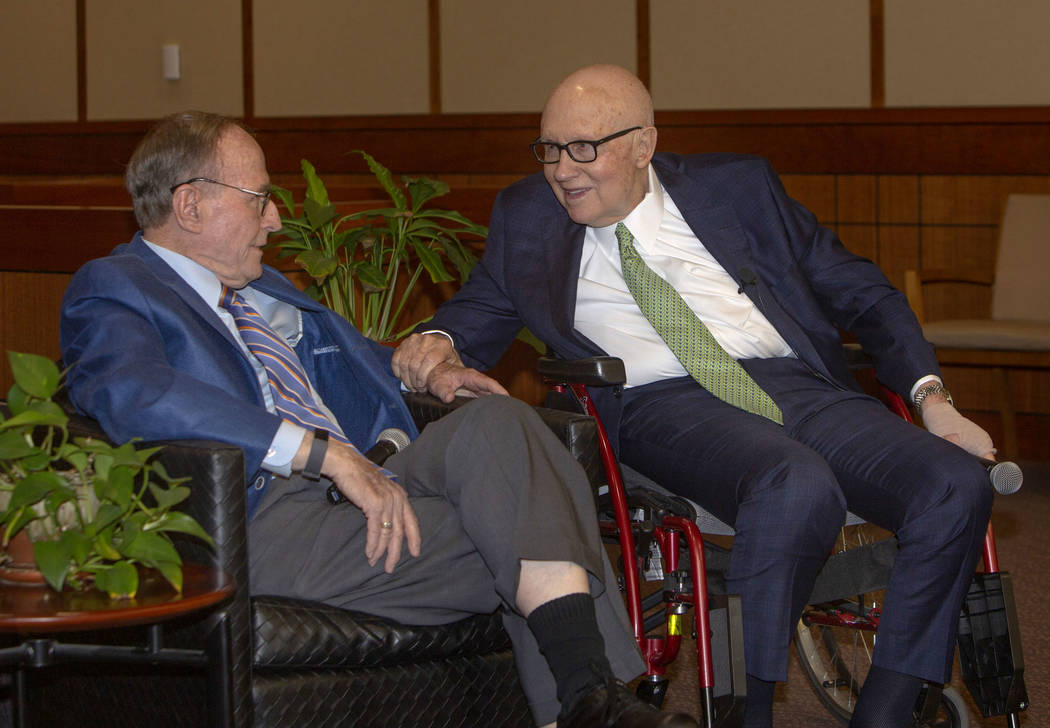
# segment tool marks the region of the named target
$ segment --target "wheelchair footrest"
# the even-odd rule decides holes
[[[1024,664],[1011,579],[1007,571],[988,574],[977,574],[964,601],[960,617],[958,639],[960,662],[964,681],[976,704],[985,717],[1014,713],[1027,709],[1028,701],[1024,680]]]

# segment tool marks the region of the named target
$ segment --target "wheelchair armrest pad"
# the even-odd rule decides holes
[[[537,365],[539,374],[549,380],[559,383],[576,383],[591,386],[607,386],[622,385],[626,380],[625,368],[622,360],[616,357],[601,356],[574,360],[565,360],[548,357],[540,357]]]
[[[584,469],[591,484],[595,488],[604,481],[599,452],[597,426],[594,418],[583,414],[539,407],[534,408],[543,421],[568,449]],[[472,398],[458,397],[451,403],[445,403],[428,393],[405,392],[403,397],[416,424],[421,429],[427,424],[470,402]]]

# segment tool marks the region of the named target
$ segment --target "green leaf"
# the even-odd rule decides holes
[[[146,525],[146,530],[152,530],[168,532],[179,532],[194,536],[210,544],[214,544],[213,540],[194,519],[185,513],[177,512],[169,512],[153,523]]]
[[[161,561],[179,561],[179,555],[169,540],[160,533],[152,531],[143,531],[133,540],[123,545],[120,550],[127,557],[135,559],[151,565]]]
[[[60,591],[64,585],[72,557],[72,552],[69,544],[61,541],[42,541],[33,543],[34,559],[44,578],[53,589]]]
[[[113,532],[111,527],[103,530],[94,538],[92,542],[100,557],[107,560],[118,560],[122,558],[122,554],[116,549],[113,543],[112,538]]]
[[[304,200],[304,211],[309,222],[311,232],[316,231],[332,220],[338,215],[338,211],[333,205],[327,204],[321,204],[308,197]]]
[[[420,262],[429,274],[432,282],[442,282],[455,280],[452,276],[448,273],[445,268],[441,257],[438,253],[419,241],[413,239],[411,242]]]
[[[181,563],[162,562],[158,562],[155,567],[177,592],[181,593],[183,584],[183,575]]]
[[[56,473],[49,471],[42,471],[29,474],[16,484],[7,509],[12,511],[36,503],[46,497],[55,489],[65,487],[66,481]]]
[[[111,525],[116,522],[125,511],[125,509],[113,503],[103,502],[100,505],[96,515],[93,527],[86,530],[89,536],[105,531]]]
[[[37,401],[29,404],[27,408],[19,414],[9,418],[0,424],[0,429],[8,429],[18,426],[56,426],[63,427],[68,421],[68,417],[58,405],[49,401]]]
[[[67,462],[73,467],[79,470],[85,470],[89,464],[88,454],[81,448],[75,444],[67,442],[62,444],[56,451],[56,455],[61,459]]]
[[[10,461],[11,460],[17,460],[39,452],[41,450],[27,442],[25,435],[22,431],[14,430],[0,431],[0,460]]]
[[[26,409],[31,399],[27,393],[20,387],[16,384],[13,384],[9,391],[7,399],[8,408],[12,415],[17,415]],[[0,414],[0,423],[4,417]]]
[[[303,176],[307,184],[306,199],[311,200],[322,206],[328,206],[330,202],[327,191],[321,179],[317,174],[313,165],[307,159],[301,159],[301,167]]]
[[[271,185],[271,195],[279,201],[283,205],[289,216],[294,216],[295,212],[295,206],[293,197],[290,191],[278,185]]]
[[[98,589],[107,593],[113,599],[132,598],[136,595],[138,587],[138,573],[134,566],[126,561],[120,561],[111,565],[97,569],[95,573],[95,584]]]
[[[60,373],[55,363],[50,359],[39,355],[9,351],[8,356],[15,383],[31,396],[45,399],[49,398],[57,391],[60,378]]]
[[[390,171],[366,152],[362,150],[354,150],[364,158],[370,170],[387,193],[398,209],[403,211],[407,208],[405,196],[403,192],[393,180]]]
[[[92,540],[76,529],[68,529],[61,533],[59,540],[69,552],[78,566],[84,566],[91,554],[92,544]]]
[[[533,347],[540,355],[547,355],[547,345],[539,339],[527,328],[523,327],[518,333],[516,338]]]
[[[356,268],[358,278],[366,291],[377,291],[384,290],[387,286],[387,282],[383,271],[376,265],[368,261],[364,261]]]
[[[322,250],[307,250],[297,255],[295,259],[310,276],[318,280],[322,280],[334,273],[338,265],[338,258],[326,255]]]
[[[154,497],[157,508],[163,510],[167,510],[188,498],[191,493],[190,488],[186,487],[177,487],[163,488],[154,483],[149,483],[149,489]]]
[[[426,202],[436,197],[442,196],[448,193],[450,188],[448,184],[445,182],[424,177],[419,178],[407,178],[406,183],[412,203],[413,212],[421,209]]]
[[[130,505],[134,490],[134,469],[124,466],[119,466],[111,468],[108,478],[104,479],[96,477],[94,482],[96,494],[100,500],[113,502],[123,509],[127,509]]]

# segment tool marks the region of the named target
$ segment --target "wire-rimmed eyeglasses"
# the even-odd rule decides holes
[[[198,182],[205,182],[215,184],[236,190],[251,195],[259,200],[260,205],[258,214],[263,215],[271,198],[271,190],[257,191],[222,182],[214,179],[202,177],[195,177],[176,184],[170,187],[170,192],[173,194],[176,189],[183,185]]]
[[[597,156],[598,146],[637,130],[643,129],[643,126],[635,126],[614,133],[597,140],[575,140],[562,144],[551,141],[545,141],[539,138],[530,144],[530,148],[538,161],[544,164],[554,164],[558,162],[562,151],[567,152],[572,160],[579,163],[589,163],[595,161]]]

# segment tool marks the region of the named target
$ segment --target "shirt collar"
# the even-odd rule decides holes
[[[648,181],[648,190],[642,201],[621,221],[635,237],[635,244],[643,249],[648,249],[656,239],[664,213],[664,191],[651,163],[647,169]],[[607,226],[593,229],[598,241],[604,246],[619,247],[615,235],[615,231],[617,223]]]
[[[143,238],[143,242],[166,263],[211,307],[217,308],[221,294],[222,284],[213,272],[189,258],[168,248],[153,243]]]

